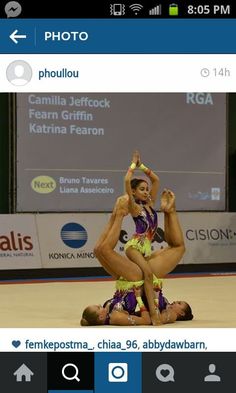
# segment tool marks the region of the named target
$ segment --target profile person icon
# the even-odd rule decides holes
[[[204,377],[204,382],[220,382],[221,380],[220,376],[219,376],[215,374],[214,375],[216,368],[215,364],[209,364],[209,372],[211,373]]]
[[[23,86],[25,85],[31,80],[32,76],[32,70],[30,66],[27,62],[21,60],[17,60],[9,64],[7,68],[6,73],[7,78],[10,83],[16,86]]]

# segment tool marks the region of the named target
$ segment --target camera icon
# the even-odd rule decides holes
[[[108,366],[108,381],[111,382],[127,382],[128,380],[128,364],[126,363],[109,363]]]

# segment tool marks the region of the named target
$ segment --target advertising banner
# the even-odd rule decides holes
[[[179,212],[178,215],[180,223],[183,233],[186,250],[182,259],[178,264],[197,264],[220,263],[232,263],[236,262],[236,213],[183,212]],[[116,252],[124,253],[124,247],[126,243],[130,238],[134,232],[134,223],[131,217],[129,215],[124,219],[121,231],[119,241],[116,248]],[[152,250],[154,251],[167,246],[164,235],[164,217],[163,213],[158,213],[158,227],[152,243]]]
[[[82,213],[66,214],[44,214],[32,215],[28,214],[0,215],[1,220],[0,227],[0,270],[16,269],[49,268],[88,267],[101,267],[96,258],[93,251],[95,245],[110,217],[110,213]],[[180,212],[179,218],[183,232],[186,249],[183,259],[179,263],[187,264],[232,263],[236,262],[236,213],[210,213]],[[115,251],[124,255],[124,246],[136,229],[132,217],[126,216],[123,221],[118,242]],[[158,213],[158,227],[152,243],[152,251],[157,250],[167,246],[164,235],[164,213]]]
[[[15,269],[13,270],[22,269],[26,269],[41,268],[41,261],[35,219],[34,215],[26,214],[28,215],[13,215],[5,214],[0,216],[0,269],[4,270]]]
[[[100,267],[100,264],[97,260],[93,252],[94,247],[97,240],[101,234],[104,227],[108,219],[109,215],[104,213],[90,214],[47,214],[37,215],[36,220],[38,228],[38,232],[42,258],[42,266],[45,268],[57,268],[80,267]]]
[[[183,264],[197,263],[195,264],[214,263],[232,263],[236,262],[236,213],[211,213],[205,212],[203,213],[180,213],[179,215],[184,234],[186,250],[183,260]]]

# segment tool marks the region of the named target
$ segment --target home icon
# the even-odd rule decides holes
[[[16,382],[31,382],[31,377],[35,374],[23,363],[13,374],[15,377],[16,375]]]

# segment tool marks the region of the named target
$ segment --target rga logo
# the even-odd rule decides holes
[[[160,243],[165,242],[165,238],[164,231],[159,227],[158,227],[154,236],[152,243],[156,241],[158,243]],[[122,244],[126,244],[129,239],[128,234],[125,230],[121,230],[120,233],[119,240]]]
[[[41,175],[34,178],[31,182],[31,188],[36,192],[42,194],[47,194],[53,192],[56,188],[56,182],[52,177],[48,176]]]
[[[86,244],[88,237],[86,229],[81,225],[77,223],[67,223],[62,227],[61,232],[61,238],[65,245],[71,248],[80,248],[84,246]]]
[[[186,96],[186,102],[187,104],[208,105],[214,105],[213,101],[212,94],[208,93],[187,93]]]

